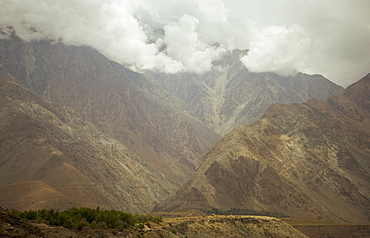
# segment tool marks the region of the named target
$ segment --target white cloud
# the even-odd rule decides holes
[[[219,57],[224,51],[222,48],[216,47],[212,47],[202,42],[198,39],[198,35],[196,31],[199,21],[195,18],[189,15],[184,15],[179,19],[178,23],[174,24],[168,25],[164,27],[165,35],[164,39],[167,46],[167,54],[178,61],[183,63],[184,67],[185,68],[193,72],[199,73],[203,73],[210,70],[212,66],[212,60]]]
[[[198,9],[204,14],[208,20],[218,22],[225,22],[227,21],[227,17],[228,11],[225,7],[224,3],[220,0],[197,0],[196,2],[199,4]]]
[[[250,42],[250,50],[247,56],[244,56],[241,60],[250,71],[257,72],[271,71],[286,76],[295,73],[296,70],[305,70],[310,58],[307,54],[312,48],[312,42],[311,40],[303,28],[297,25],[293,25],[288,28],[284,26],[270,26],[263,29],[254,31],[254,36]]]
[[[12,26],[20,37],[28,41],[35,40],[48,39],[56,41],[60,40],[67,44],[78,45],[88,45],[92,46],[114,60],[127,64],[133,64],[139,67],[142,67],[150,62],[149,60],[157,54],[157,49],[155,45],[146,43],[147,37],[138,22],[132,14],[132,7],[128,2],[122,1],[56,1],[28,1],[9,1],[2,2],[1,22]]]
[[[258,21],[252,28],[249,44],[250,52],[248,57],[243,58],[243,62],[250,70],[259,72],[264,71],[272,71],[282,74],[298,71],[311,74],[320,73],[337,83],[345,86],[359,79],[370,71],[370,49],[369,45],[370,39],[370,32],[367,27],[370,21],[370,17],[367,12],[370,7],[370,1],[362,0],[351,1],[347,0],[333,0],[321,1],[317,0],[305,1],[279,0],[269,3],[265,9],[266,17]]]
[[[337,83],[346,86],[369,72],[370,58],[370,18],[368,12],[370,0],[312,0],[308,1],[298,0],[261,0],[257,1],[247,0],[175,0],[169,1],[159,0],[3,0],[0,3],[0,25],[11,25],[20,37],[27,41],[34,40],[47,39],[75,45],[88,45],[94,47],[109,58],[138,70],[160,70],[166,72],[190,71],[200,73],[210,70],[212,60],[220,56],[226,49],[241,48],[250,48],[249,55],[242,60],[251,71],[274,71],[281,74],[287,74],[297,71],[309,73],[320,73]],[[221,43],[222,47],[218,48],[212,47],[215,42]]]

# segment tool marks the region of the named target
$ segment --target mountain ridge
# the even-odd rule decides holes
[[[247,50],[236,50],[225,54],[223,58],[215,61],[213,70],[202,75],[184,73],[180,73],[175,75],[157,74],[152,75],[156,81],[185,104],[185,108],[189,111],[190,114],[199,119],[206,125],[211,128],[220,135],[224,135],[237,126],[243,124],[257,121],[271,104],[276,103],[285,103],[304,102],[312,98],[316,98],[324,100],[341,92],[343,88],[337,85],[320,75],[310,75],[299,73],[291,76],[283,77],[277,74],[268,72],[264,73],[252,73],[240,62],[240,58],[249,52]]]
[[[313,99],[305,103],[283,104],[275,104],[271,106],[260,120],[255,123],[241,125],[228,134],[210,150],[200,163],[196,171],[175,195],[157,205],[154,210],[182,210],[192,208],[205,209],[214,208],[223,209],[238,208],[258,210],[270,210],[293,216],[321,218],[338,222],[359,222],[365,220],[369,221],[370,189],[370,165],[368,160],[370,152],[370,134],[363,130],[369,119],[367,111],[361,114],[368,116],[360,123],[343,114],[356,111],[350,109],[342,111],[332,106],[340,99],[347,98],[346,106],[356,104],[354,100],[348,99],[345,95],[357,95],[360,99],[360,105],[365,108],[369,101],[365,98],[361,100],[361,95],[351,92],[352,88],[360,88],[355,85],[346,89],[342,94],[331,98],[326,103]],[[358,82],[369,85],[370,77],[368,75]],[[359,87],[365,90],[366,95],[369,94],[368,87]]]

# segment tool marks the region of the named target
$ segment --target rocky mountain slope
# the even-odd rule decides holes
[[[333,221],[360,222],[370,222],[370,134],[369,130],[370,110],[370,74],[358,82],[350,86],[341,94],[331,98],[325,103],[318,100],[311,100],[306,103],[284,104],[276,104],[270,107],[261,119],[255,123],[240,126],[228,134],[208,152],[195,172],[184,186],[172,197],[156,206],[156,210],[180,210],[192,208],[206,209],[213,208],[223,209],[238,208],[274,211],[293,216],[322,218]]]
[[[157,202],[174,193],[175,189],[186,181],[203,155],[220,139],[221,135],[242,122],[257,119],[270,104],[277,101],[282,102],[301,101],[311,97],[325,98],[340,91],[340,87],[319,76],[308,76],[299,74],[291,79],[269,73],[251,74],[240,64],[239,59],[246,51],[236,51],[215,63],[216,70],[203,75],[182,74],[166,75],[151,73],[139,74],[109,60],[95,50],[88,47],[76,47],[46,41],[26,42],[17,37],[14,32],[0,34],[0,65],[2,89],[0,157],[1,189],[8,197],[0,196],[0,205],[24,209],[51,207],[67,208],[73,205],[101,205],[129,211],[149,211]]]
[[[95,50],[88,47],[82,47],[66,46],[62,44],[51,44],[45,41],[28,43],[21,40],[13,33],[10,39],[0,39],[0,48],[1,52],[0,63],[5,71],[16,81],[48,101],[70,107],[76,111],[80,117],[89,121],[122,143],[145,160],[175,183],[179,184],[183,183],[199,160],[212,145],[219,139],[218,135],[196,120],[191,116],[183,112],[182,105],[173,97],[154,82],[116,63],[109,60]]]
[[[255,122],[260,118],[270,105],[277,103],[284,103],[305,102],[310,99],[315,98],[325,101],[329,97],[336,95],[344,89],[320,75],[308,75],[300,73],[292,76],[283,77],[273,73],[250,73],[240,61],[240,58],[249,52],[247,51],[234,50],[233,52],[227,54],[221,59],[214,63],[214,70],[208,73],[202,75],[183,73],[172,75],[160,74],[154,75],[154,79],[158,81],[162,86],[178,98],[183,103],[190,114],[196,117],[209,127],[219,134],[224,135],[240,124]]]
[[[49,103],[35,95],[10,79],[5,72],[0,70],[0,204],[4,207],[22,210],[47,208],[64,209],[74,206],[101,206],[135,212],[149,211],[156,202],[168,196],[177,187],[159,172],[116,140],[112,138],[87,121],[78,117],[72,109],[64,106]]]

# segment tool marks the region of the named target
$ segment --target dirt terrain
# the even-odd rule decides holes
[[[301,232],[308,236],[312,238],[328,238],[332,237],[339,238],[350,238],[348,237],[355,238],[370,237],[370,224],[340,224],[332,223],[322,220],[313,219],[305,218],[284,218],[280,219],[288,223]]]
[[[68,229],[61,227],[49,226],[43,223],[32,223],[15,216],[8,210],[0,209],[0,236],[7,237],[46,237],[50,238],[67,237],[285,237],[307,237],[287,223],[277,219],[269,217],[247,216],[204,216],[165,218],[163,222],[159,224],[147,222],[145,226],[123,231],[112,229],[94,229],[86,227],[79,229]]]
[[[70,237],[74,238],[83,237],[184,237],[287,237],[315,237],[325,238],[334,237],[338,238],[351,237],[370,237],[370,224],[357,225],[351,224],[337,224],[315,219],[291,218],[278,219],[269,217],[253,216],[236,216],[232,215],[226,216],[222,215],[181,217],[166,217],[161,224],[149,223],[142,229],[135,229],[122,231],[113,229],[94,229],[86,227],[80,230],[76,229],[69,229],[61,227],[50,226],[43,223],[32,223],[11,214],[9,210],[0,209],[0,237],[36,237],[55,238]]]

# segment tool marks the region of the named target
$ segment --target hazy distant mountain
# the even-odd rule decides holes
[[[200,163],[196,171],[174,196],[158,205],[155,210],[180,210],[192,208],[206,209],[213,208],[225,209],[236,208],[277,211],[292,216],[325,218],[333,221],[360,222],[370,222],[370,120],[370,74],[358,82],[348,87],[342,94],[332,97],[325,103],[315,99],[311,100],[306,103],[285,104],[275,104],[269,108],[262,118],[255,123],[242,125],[232,131],[210,150]]]
[[[222,136],[240,124],[255,122],[260,118],[270,105],[274,103],[282,103],[305,102],[310,99],[315,98],[324,100],[341,92],[343,88],[337,85],[320,75],[309,75],[298,73],[293,76],[283,77],[273,73],[250,73],[240,61],[240,58],[249,51],[234,50],[232,53],[228,53],[220,60],[214,62],[215,68],[213,71],[202,75],[185,73],[181,73],[173,75],[160,74],[153,76],[160,84],[183,102],[189,113],[198,118],[206,125]]]
[[[112,138],[87,121],[81,118],[70,108],[64,106],[52,104],[38,97],[10,79],[4,71],[0,70],[0,195],[0,204],[4,207],[23,210],[30,209],[53,208],[65,209],[74,206],[102,206],[106,208],[113,208],[136,212],[150,210],[157,201],[168,196],[176,186],[169,181],[160,173],[116,140]]]

